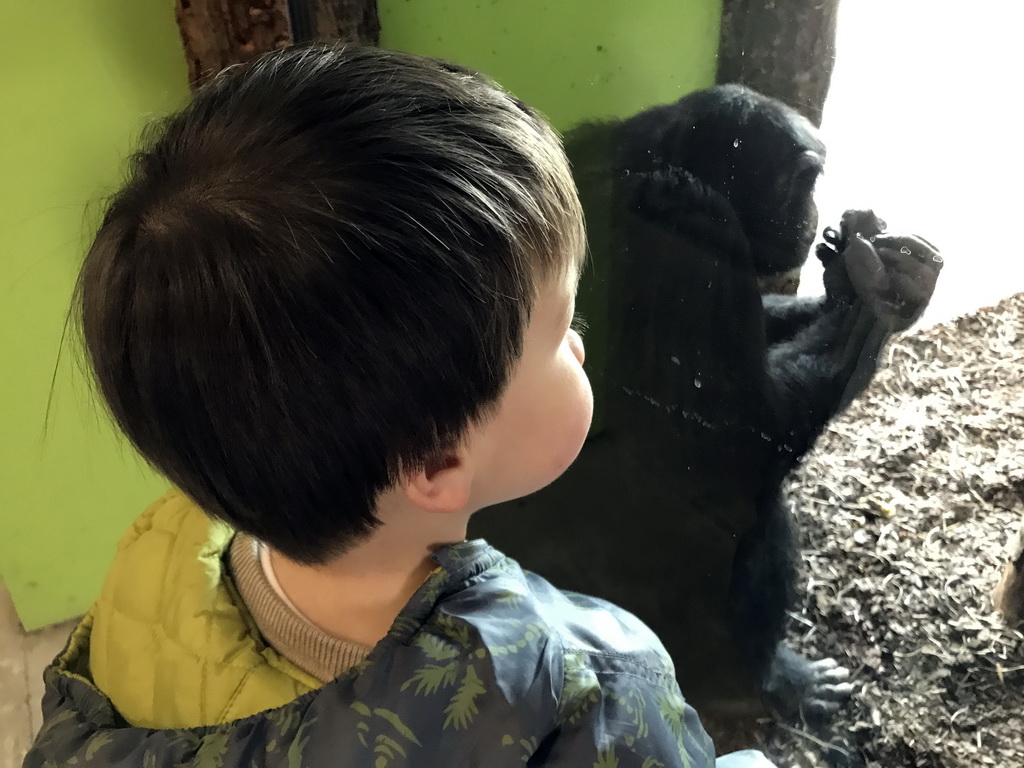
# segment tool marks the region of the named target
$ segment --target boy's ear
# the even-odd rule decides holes
[[[406,475],[402,485],[407,498],[417,507],[427,512],[450,513],[462,511],[468,505],[472,486],[472,475],[461,452],[452,451],[430,460],[426,466]]]

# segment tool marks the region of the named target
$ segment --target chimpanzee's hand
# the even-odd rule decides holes
[[[815,253],[824,266],[823,280],[827,298],[834,304],[851,305],[858,296],[848,274],[843,254],[851,240],[859,235],[870,240],[885,231],[886,223],[870,210],[847,210],[844,214],[838,231],[831,227],[826,228],[823,234],[825,242],[818,244]]]
[[[871,211],[850,211],[844,213],[840,233],[830,229],[825,232],[826,243],[818,245],[817,254],[825,266],[825,287],[828,298],[838,303],[848,303],[857,297],[880,318],[885,319],[897,331],[906,329],[920,317],[932,296],[943,261],[934,245],[918,236],[898,236],[884,233],[886,224]]]
[[[858,234],[852,238],[842,255],[849,278],[857,294],[878,317],[886,319],[896,331],[905,330],[922,315],[932,296],[943,261],[937,249],[921,237],[912,235],[902,236],[881,234],[869,239]]]

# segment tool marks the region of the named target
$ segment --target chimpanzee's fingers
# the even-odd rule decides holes
[[[881,295],[887,287],[888,281],[885,267],[874,247],[861,235],[856,235],[850,239],[843,253],[844,263],[852,285],[859,296],[865,300]]]
[[[897,251],[906,256],[913,256],[916,260],[937,265],[940,269],[944,260],[937,248],[928,241],[918,235],[896,235],[884,234],[876,237],[872,242],[875,248],[880,250],[885,249]]]
[[[849,681],[851,673],[848,668],[841,666],[833,659],[822,659],[809,665],[814,672],[809,692],[801,706],[802,711],[807,715],[828,715],[834,713],[846,702],[856,689],[855,684]]]
[[[868,239],[877,236],[884,232],[887,224],[870,209],[864,210],[851,209],[844,212],[842,219],[842,230],[847,240],[851,240],[857,233]]]
[[[887,283],[879,298],[882,302],[884,310],[905,321],[906,328],[920,317],[933,295],[944,262],[933,246],[920,238],[883,236],[876,239],[873,244],[886,272]]]
[[[838,257],[838,253],[837,249],[828,243],[818,243],[815,249],[816,256],[823,265],[826,265],[834,259]]]
[[[848,700],[857,688],[851,682],[838,685],[825,687],[819,692],[823,695],[809,697],[802,703],[801,708],[805,714],[814,715],[828,715],[837,712]]]

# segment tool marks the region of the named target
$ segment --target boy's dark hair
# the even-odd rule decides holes
[[[127,183],[112,199],[81,271],[76,298],[86,349],[101,391],[120,428],[151,463],[206,510],[300,562],[320,563],[374,529],[375,498],[406,471],[423,467],[457,444],[470,424],[488,416],[511,376],[540,282],[570,269],[583,252],[582,215],[564,155],[554,132],[534,112],[477,73],[440,61],[380,49],[305,47],[276,52],[224,73],[199,92],[189,106],[163,123],[155,139],[134,158]]]

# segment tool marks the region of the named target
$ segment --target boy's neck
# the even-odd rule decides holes
[[[428,514],[409,506],[402,497],[385,493],[379,500],[376,512],[381,523],[370,536],[323,565],[309,566],[297,563],[270,549],[270,561],[281,589],[302,615],[327,634],[345,641],[371,647],[384,637],[398,615],[436,566],[430,557],[438,547],[465,540],[469,514]]]

